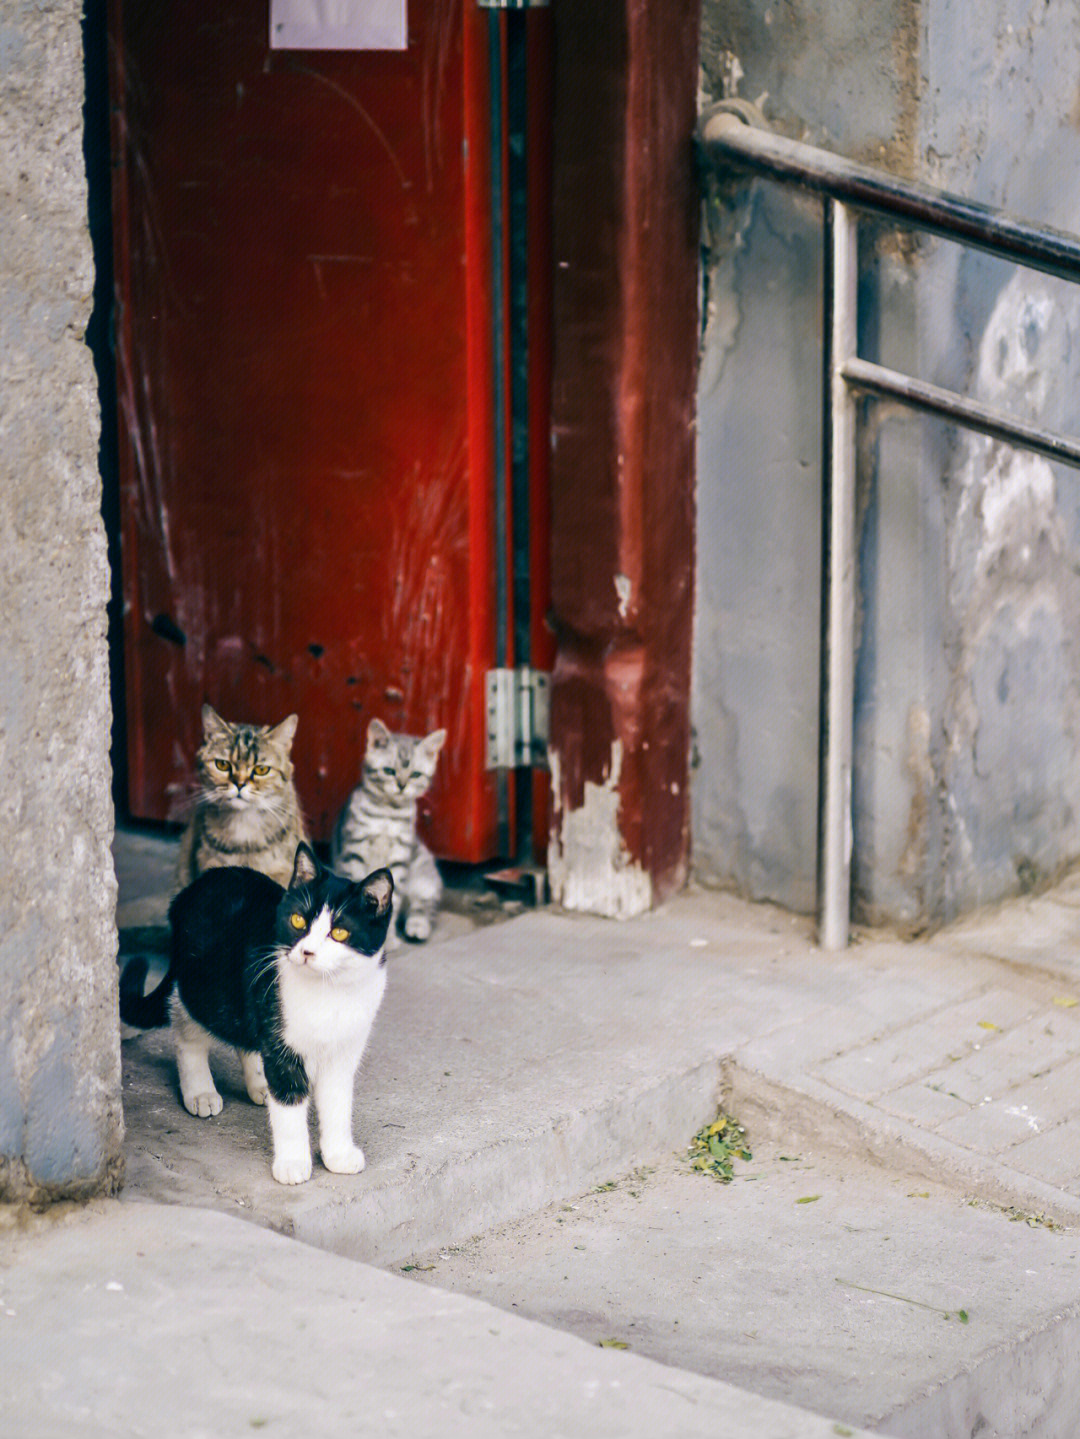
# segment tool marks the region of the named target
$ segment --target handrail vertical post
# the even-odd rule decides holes
[[[843,375],[844,364],[857,353],[858,236],[856,214],[844,204],[829,198],[826,203],[826,269],[824,325],[823,530],[820,772],[818,871],[819,942],[831,951],[847,946],[850,915],[850,871],[853,841],[852,770],[854,707],[856,543],[856,400]]]

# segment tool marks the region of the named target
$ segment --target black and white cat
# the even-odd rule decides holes
[[[284,1185],[306,1181],[313,1170],[307,1118],[311,1098],[318,1115],[320,1153],[325,1168],[337,1173],[359,1173],[366,1161],[352,1134],[353,1082],[386,985],[385,946],[392,910],[393,877],[383,868],[354,883],[322,866],[306,842],[297,845],[291,881],[285,888],[259,871],[237,867],[209,869],[177,895],[170,906],[170,963],[165,979],[149,994],[142,995],[147,962],[135,959],[122,974],[120,1008],[123,1022],[141,1029],[173,1024],[182,1101],[191,1114],[207,1118],[220,1112],[223,1103],[212,1078],[207,1055],[214,1038],[239,1049],[245,1085],[251,1101],[268,1107],[273,1150],[272,1175]]]

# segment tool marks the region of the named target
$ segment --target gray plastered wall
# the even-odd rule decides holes
[[[1046,883],[1080,855],[1080,593],[1080,473],[881,404],[861,405],[853,878],[855,917],[917,931],[984,902]],[[699,878],[806,911],[813,907],[816,845],[821,383],[821,250],[819,206],[759,181],[714,192],[707,204],[698,460],[699,510],[695,680],[694,865]],[[1080,233],[1080,14],[1034,0],[909,0],[904,5],[705,0],[702,98],[718,99],[734,82],[782,134]],[[864,226],[861,241],[861,354],[1068,432],[1080,431],[1080,291],[947,243]]]
[[[0,903],[0,1200],[37,1202],[113,1191],[120,1181],[122,1129],[116,982],[115,880],[110,850],[113,818],[109,787],[109,711],[106,634],[107,565],[97,458],[99,411],[91,356],[84,342],[93,281],[83,157],[81,6],[72,0],[46,6],[15,1],[0,16],[0,671],[0,828],[7,849]]]

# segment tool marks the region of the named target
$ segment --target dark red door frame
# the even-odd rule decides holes
[[[558,6],[555,11],[554,196],[554,348],[552,488],[552,596],[557,645],[551,712],[553,808],[549,862],[554,898],[571,907],[621,916],[660,900],[685,882],[689,847],[688,774],[694,523],[694,434],[697,316],[697,203],[691,144],[696,108],[698,0],[605,0],[602,4]]]

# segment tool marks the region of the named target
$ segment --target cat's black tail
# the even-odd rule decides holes
[[[145,958],[139,957],[129,962],[121,973],[119,984],[120,997],[119,1002],[120,1018],[125,1024],[142,1029],[162,1027],[169,1022],[168,1001],[173,985],[171,974],[167,973],[159,985],[147,995],[143,991],[149,964]]]

